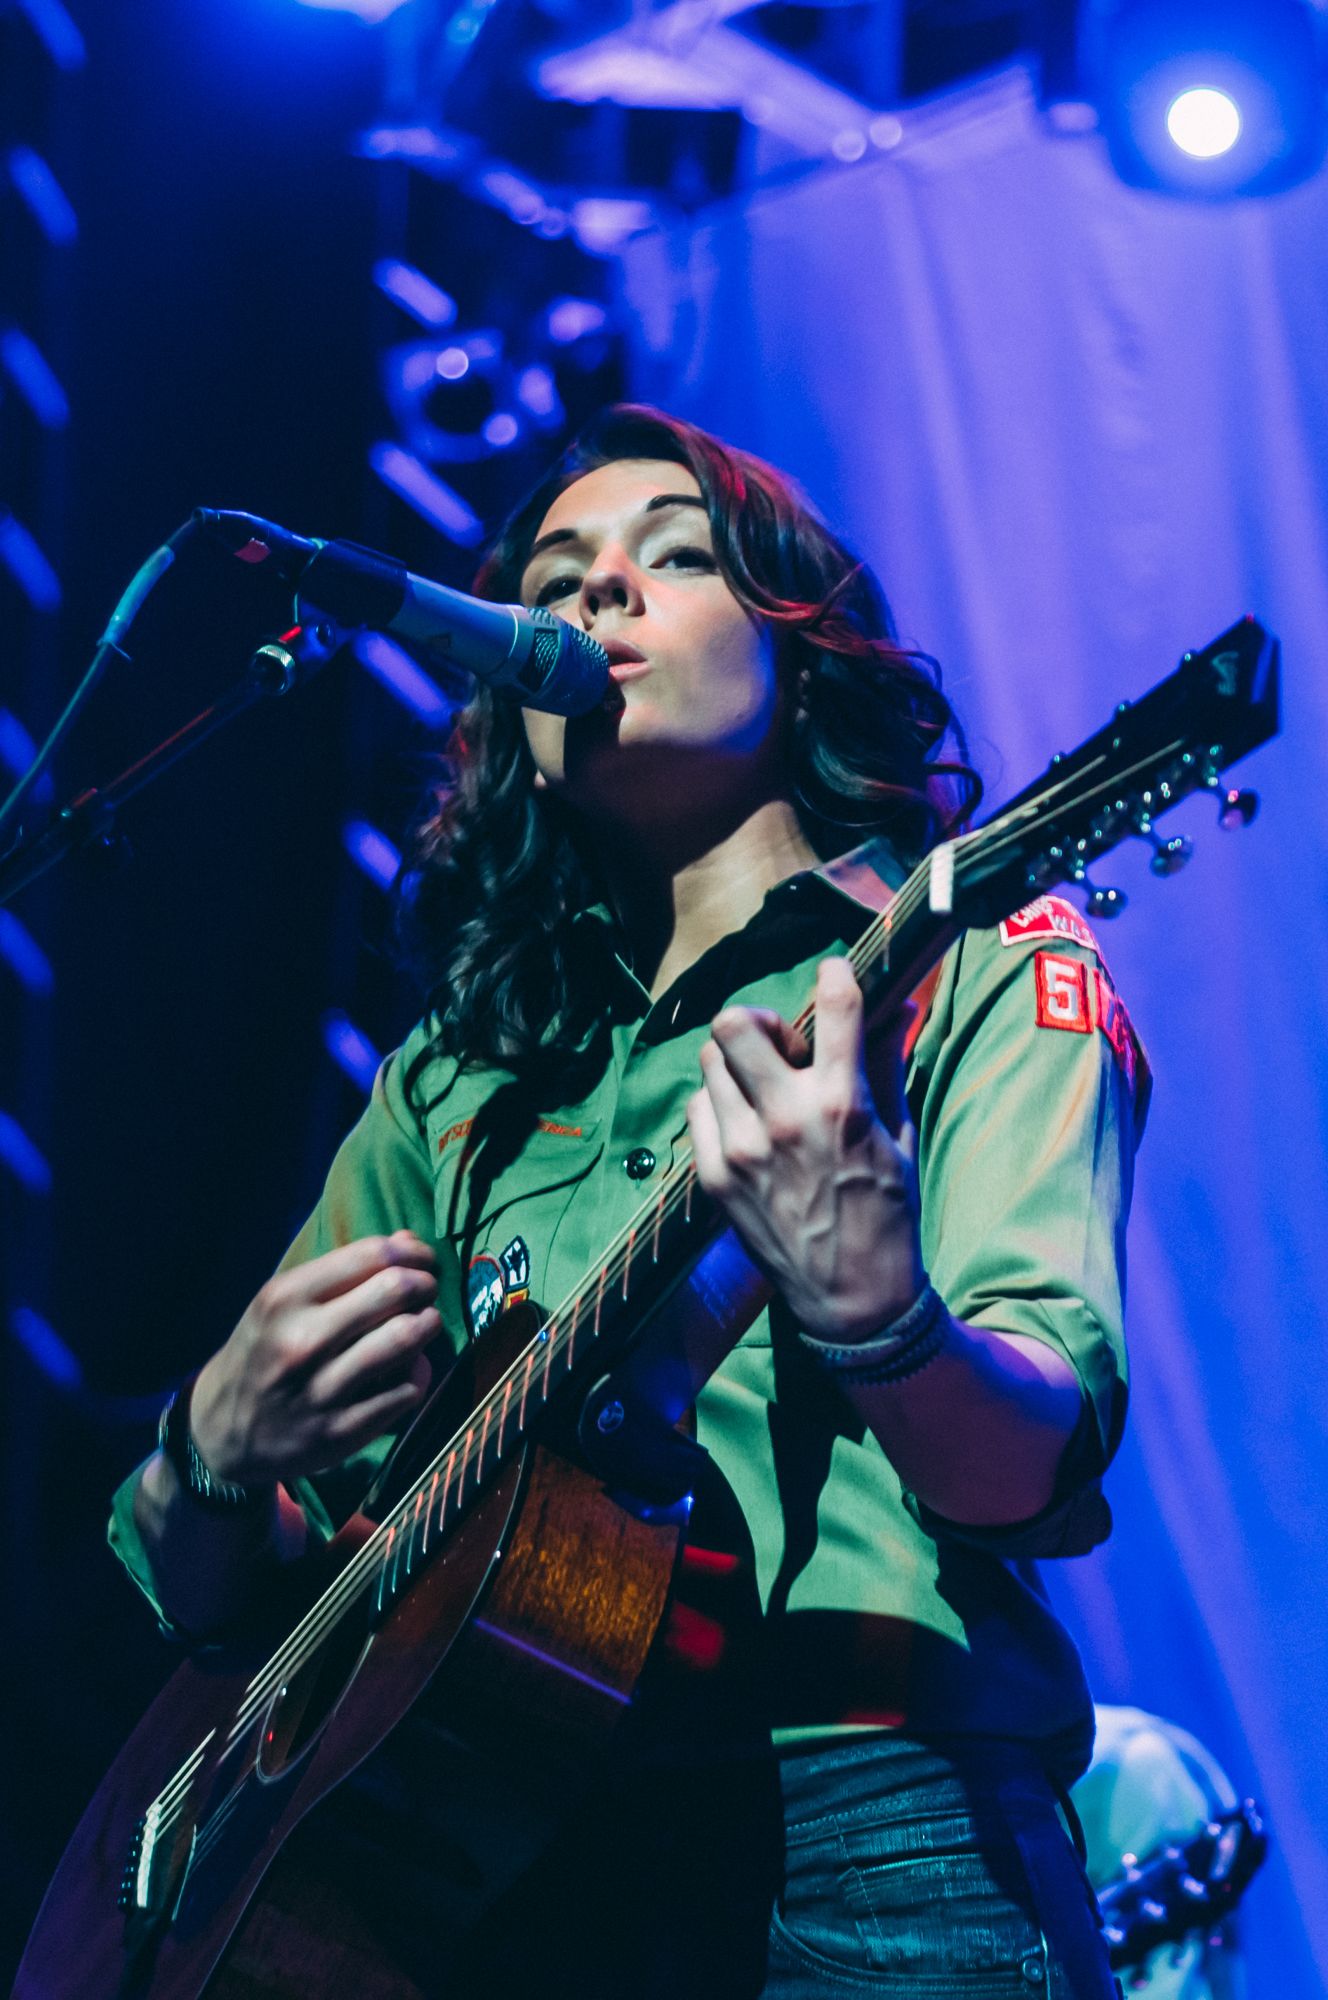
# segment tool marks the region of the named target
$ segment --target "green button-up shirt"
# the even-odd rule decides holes
[[[1120,1438],[1126,1393],[1122,1323],[1125,1222],[1147,1081],[1140,1054],[1081,920],[1054,904],[1040,921],[966,933],[948,954],[909,1064],[908,1091],[917,1125],[924,1256],[933,1282],[958,1319],[1048,1342],[1072,1365],[1085,1401],[1057,1500],[1033,1536],[954,1532],[905,1493],[881,1446],[801,1344],[779,1303],[752,1325],[699,1396],[696,1433],[736,1496],[750,1536],[762,1664],[763,1718],[779,1742],[802,1741],[846,1726],[1007,1734],[1045,1739],[1072,1775],[1087,1760],[1092,1713],[1075,1647],[1048,1607],[1023,1552],[1074,1546],[1086,1499]],[[818,872],[781,883],[743,929],[719,943],[654,1004],[624,958],[615,959],[605,1060],[578,1103],[523,1107],[509,1074],[431,1057],[424,1023],[380,1069],[367,1109],[336,1155],[320,1202],[283,1261],[300,1262],[364,1235],[409,1227],[438,1245],[444,1328],[456,1349],[524,1290],[549,1309],[577,1290],[687,1141],[685,1103],[700,1081],[698,1051],[723,1003],[761,1004],[792,1019],[810,999],[820,957],[849,949],[872,912]],[[327,1535],[354,1507],[391,1442],[382,1438],[332,1474],[291,1482],[316,1534]],[[111,1543],[155,1606],[157,1599],[126,1482],[114,1501]],[[475,1145],[507,1103],[520,1108],[511,1139]],[[611,923],[603,908],[578,921]]]

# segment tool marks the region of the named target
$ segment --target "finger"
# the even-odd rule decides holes
[[[863,1068],[863,997],[847,958],[835,956],[822,960],[818,967],[815,1002],[815,1036],[813,1069],[831,1096],[850,1102]]]
[[[761,1113],[753,1106],[733,1075],[725,1052],[712,1040],[702,1046],[700,1058],[705,1089],[711,1105],[718,1131],[720,1148],[726,1167],[749,1165],[769,1157],[770,1138]]]
[[[697,1177],[706,1192],[717,1193],[727,1184],[728,1171],[724,1158],[714,1106],[707,1090],[704,1086],[688,1100],[687,1119]]]
[[[916,1004],[908,1000],[883,1028],[873,1034],[867,1048],[866,1069],[874,1100],[882,1122],[896,1139],[911,1120],[905,1090],[906,1066],[906,1043],[917,1014]]]
[[[811,1062],[811,1047],[804,1034],[796,1025],[785,1020],[774,1010],[763,1008],[751,1008],[750,1012],[792,1068],[806,1067]]]
[[[416,1414],[428,1394],[432,1376],[427,1360],[420,1355],[406,1381],[376,1394],[363,1403],[335,1414],[327,1423],[327,1449],[312,1460],[310,1470],[327,1469],[386,1432],[401,1427]]]
[[[785,1050],[787,1036],[795,1033],[772,1011],[730,1006],[717,1015],[712,1025],[713,1044],[719,1048],[729,1076],[748,1103],[761,1112],[782,1115],[789,1109],[792,1068]]]
[[[371,1389],[390,1386],[413,1368],[415,1360],[442,1331],[442,1318],[432,1305],[419,1313],[398,1315],[349,1344],[319,1368],[309,1381],[305,1393],[317,1406],[325,1408],[362,1402]]]
[[[356,1288],[313,1308],[300,1317],[296,1338],[309,1366],[316,1365],[397,1316],[417,1314],[436,1303],[437,1281],[433,1270],[409,1265],[393,1265],[370,1273]]]
[[[436,1270],[436,1254],[433,1247],[413,1232],[404,1229],[387,1236],[362,1237],[280,1275],[279,1281],[296,1301],[318,1303],[334,1299],[357,1286],[375,1272],[395,1266]]]

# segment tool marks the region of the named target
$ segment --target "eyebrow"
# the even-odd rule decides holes
[[[680,506],[696,508],[708,513],[705,501],[698,496],[685,494],[661,494],[651,498],[641,511],[643,515],[657,512],[669,507]],[[526,560],[526,568],[540,554],[550,547],[581,540],[583,536],[579,530],[567,528],[552,531],[538,539],[532,546]]]

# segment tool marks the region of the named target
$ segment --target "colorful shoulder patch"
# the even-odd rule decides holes
[[[1091,951],[1102,961],[1103,955],[1097,939],[1077,908],[1063,898],[1044,894],[1027,906],[1001,922],[999,928],[1002,945],[1006,947],[1046,939],[1073,943]]]
[[[1108,1042],[1132,1091],[1143,1063],[1142,1051],[1127,1011],[1103,969],[1066,955],[1040,950],[1035,955],[1037,1026],[1085,1035],[1099,1029]]]

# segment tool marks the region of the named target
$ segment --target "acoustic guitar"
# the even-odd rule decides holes
[[[181,1665],[120,1754],[74,1833],[48,1892],[17,1975],[16,2000],[359,2000],[420,2000],[417,1980],[300,1854],[305,1820],[386,1743],[426,1690],[440,1791],[454,1795],[464,1831],[449,1878],[450,1918],[464,1921],[535,1860],[563,1804],[628,1715],[687,1556],[686,1491],[703,1456],[681,1427],[698,1391],[769,1298],[769,1288],[699,1185],[684,1155],[557,1309],[517,1305],[462,1354],[398,1444],[362,1508],[322,1553],[294,1567],[304,1596],[249,1642],[200,1652]],[[869,1032],[889,1018],[968,925],[993,925],[1060,883],[1086,884],[1090,915],[1112,916],[1124,898],[1086,882],[1091,865],[1127,838],[1150,840],[1160,876],[1183,864],[1190,842],[1156,835],[1153,822],[1196,791],[1214,794],[1224,826],[1247,823],[1258,800],[1226,785],[1225,770],[1278,729],[1279,645],[1250,617],[1194,654],[982,825],[931,850],[855,944],[850,959],[864,991]],[[797,1023],[812,1038],[810,1004]]]

